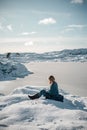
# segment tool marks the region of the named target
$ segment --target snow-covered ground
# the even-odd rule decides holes
[[[29,85],[30,86],[41,86],[41,87],[45,86],[49,86],[49,84],[48,79],[49,75],[54,75],[59,85],[59,88],[61,88],[66,91],[67,91],[72,94],[75,95],[83,96],[87,96],[87,66],[87,62],[83,63],[76,62],[30,62],[32,63],[28,63],[24,64],[29,71],[33,72],[33,74],[28,74],[30,75],[23,77],[25,78],[17,78],[15,82],[15,80],[3,81],[0,82],[0,93],[8,94],[16,88],[25,86]]]
[[[28,71],[26,67],[22,64],[21,63],[7,62],[0,62],[0,81],[11,80],[13,80],[17,78],[23,78],[29,74],[30,74],[32,73]]]
[[[8,56],[8,60],[17,62],[21,63],[25,63],[33,61],[35,62],[38,61],[54,61],[58,62],[56,61],[68,62],[72,61],[73,62],[87,62],[87,50],[86,48],[84,49],[76,49],[70,50],[66,49],[68,50],[57,51],[42,53],[41,54],[37,53],[9,53],[0,55],[0,59],[3,60],[7,60],[6,56],[7,58]]]
[[[77,82],[75,90],[79,92],[79,87],[77,86],[78,82],[80,87],[81,84],[81,90],[84,90],[83,87],[84,86],[86,87],[87,81],[87,67],[86,63],[74,64],[70,63],[68,67],[68,64],[54,62],[56,66],[53,65],[53,61],[64,61],[62,62],[68,61],[83,62],[87,62],[87,49],[76,49],[72,50],[65,50],[58,52],[50,52],[41,54],[31,53],[14,53],[4,54],[0,55],[0,80],[3,82],[0,82],[0,130],[54,130],[87,130],[87,96],[83,97],[79,96],[75,96],[63,90],[60,90],[60,93],[65,96],[63,97],[65,98],[63,103],[61,102],[46,99],[43,97],[39,98],[41,99],[31,100],[28,98],[28,94],[32,94],[36,93],[42,89],[47,89],[47,86],[41,87],[43,86],[43,82],[47,84],[47,78],[51,73],[55,76],[57,81],[62,83],[64,86],[64,88],[67,82],[74,83],[71,85],[74,86]],[[36,61],[47,61],[51,61],[48,65],[46,64],[35,64],[34,62]],[[5,92],[9,88],[11,93],[7,95],[7,92],[5,96],[1,90],[2,88]],[[35,74],[29,77],[30,76],[26,76],[31,73],[29,70],[33,71]],[[33,64],[28,64],[31,61],[33,61]],[[39,84],[35,88],[36,83]],[[74,88],[72,86],[71,93]],[[22,63],[28,63],[23,65]],[[27,87],[25,84],[29,84]],[[20,86],[26,86],[24,87],[18,87]],[[15,89],[13,91],[13,88],[17,88]],[[30,65],[31,65],[31,69],[30,70]],[[24,79],[19,79],[19,78],[23,78]],[[31,84],[33,84],[31,87],[30,83]],[[15,79],[17,80],[12,80]],[[59,87],[60,89],[60,84]]]
[[[87,130],[87,97],[82,97],[74,96],[61,90],[60,89],[60,93],[64,95],[65,99],[63,103],[61,102],[50,100],[48,100],[43,97],[42,97],[39,99],[34,100],[30,100],[27,95],[29,94],[33,94],[41,90],[41,87],[33,87],[25,86],[27,87],[19,88],[15,89],[12,93],[6,96],[2,95],[0,97],[0,130],[41,130]]]

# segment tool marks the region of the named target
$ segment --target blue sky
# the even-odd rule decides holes
[[[50,51],[55,51],[64,49],[83,48],[87,48],[87,0],[0,0],[0,52],[2,53],[11,51],[16,52],[36,52],[40,53]]]

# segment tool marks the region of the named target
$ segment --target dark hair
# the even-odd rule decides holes
[[[55,81],[54,75],[53,77],[52,74],[49,78],[49,80],[54,81]]]

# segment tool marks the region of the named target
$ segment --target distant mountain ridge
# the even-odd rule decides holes
[[[82,48],[80,49],[74,49],[70,50],[72,49],[67,49],[60,51],[56,51],[41,53],[42,54],[38,53],[10,53],[10,55],[7,54],[0,55],[0,58],[5,59],[7,55],[10,56],[7,58],[16,62],[25,62],[40,61],[55,61],[70,62],[87,62],[87,48]]]

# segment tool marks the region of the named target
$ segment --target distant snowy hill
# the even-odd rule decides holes
[[[38,87],[33,87],[25,86],[27,87],[19,88],[15,89],[12,93],[6,96],[2,95],[0,97],[0,130],[41,130],[87,130],[87,97],[81,97],[70,95],[70,94],[65,92],[62,90],[60,90],[60,94],[61,93],[64,95],[65,99],[63,103],[61,102],[45,99],[46,98],[42,97],[39,99],[34,100],[30,100],[27,95],[37,93],[42,88]]]
[[[0,81],[9,80],[13,80],[17,78],[22,78],[28,75],[29,74],[31,74],[31,72],[27,70],[27,69],[24,65],[20,63],[8,62],[0,62]]]
[[[50,52],[38,54],[39,53],[12,53],[7,55],[7,54],[0,55],[0,59],[5,60],[7,59],[6,57],[6,56],[10,57],[8,59],[14,61],[17,62],[22,62],[20,63],[29,62],[34,61],[32,62],[39,61],[58,61],[69,62],[73,61],[71,62],[87,62],[87,49],[76,49],[70,50],[66,49],[68,50],[56,51]]]

